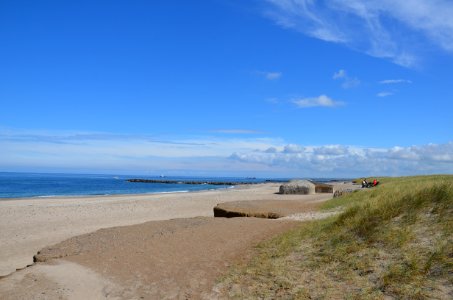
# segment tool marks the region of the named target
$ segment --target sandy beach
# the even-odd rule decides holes
[[[236,201],[271,200],[304,201],[306,212],[313,214],[316,204],[331,198],[332,194],[300,195],[276,195],[279,184],[270,183],[219,190],[185,193],[142,195],[131,195],[27,199],[0,201],[0,274],[5,277],[0,280],[0,298],[34,298],[38,292],[46,299],[70,298],[128,298],[140,295],[144,297],[179,298],[189,294],[196,298],[209,295],[210,287],[216,278],[236,259],[242,258],[253,245],[279,232],[289,229],[297,223],[290,218],[283,220],[270,220],[250,218],[225,219],[213,218],[213,207],[220,203]],[[25,268],[33,263],[33,256],[41,251],[38,264]]]

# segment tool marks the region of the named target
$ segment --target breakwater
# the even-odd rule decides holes
[[[208,181],[186,180],[167,180],[145,179],[128,179],[125,181],[130,182],[149,183],[170,184],[178,184],[199,185],[205,185],[203,184],[212,185],[224,185],[228,186],[241,185],[248,185],[253,184],[264,183],[262,182],[238,181]],[[266,180],[265,182],[276,182],[270,180],[268,181]]]

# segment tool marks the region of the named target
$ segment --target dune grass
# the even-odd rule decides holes
[[[256,254],[250,262],[237,266],[223,279],[219,286],[228,297],[244,299],[400,299],[453,299],[453,176],[420,176],[418,177],[384,178],[379,186],[372,189],[360,191],[334,199],[324,204],[323,209],[344,208],[343,214],[324,220],[304,223],[295,229],[260,245],[256,250]]]

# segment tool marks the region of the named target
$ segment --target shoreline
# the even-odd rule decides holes
[[[11,201],[36,200],[40,199],[44,200],[49,199],[71,199],[94,198],[101,198],[112,197],[145,196],[167,194],[194,193],[201,193],[205,192],[214,191],[230,190],[270,184],[280,185],[285,182],[270,181],[268,182],[263,182],[248,184],[244,184],[230,185],[223,187],[199,190],[192,190],[170,191],[157,192],[135,193],[126,194],[122,193],[116,194],[91,194],[69,195],[45,195],[26,197],[18,197],[4,198],[0,197],[0,203],[3,202]],[[335,186],[341,184],[346,184],[350,182],[345,180],[330,180],[332,181],[322,182],[323,184],[327,184]]]
[[[17,200],[20,201],[24,200],[53,199],[57,198],[60,199],[70,199],[89,198],[93,198],[100,197],[98,198],[109,197],[113,197],[117,196],[121,197],[134,196],[139,196],[143,195],[144,196],[166,194],[193,193],[200,193],[210,191],[224,190],[235,189],[243,185],[232,186],[215,188],[210,189],[198,190],[187,190],[175,191],[153,192],[146,193],[114,194],[91,194],[69,195],[46,195],[26,197],[18,197],[4,198],[0,197],[0,202],[13,201]],[[253,184],[255,185],[264,184],[264,183]]]
[[[58,292],[59,283],[69,291],[76,288],[69,285],[72,271],[78,270],[83,279],[89,273],[104,282],[114,273],[120,284],[124,280],[134,280],[135,271],[140,272],[154,284],[161,280],[146,270],[160,263],[160,255],[170,255],[164,259],[167,263],[158,268],[170,271],[168,280],[178,277],[181,281],[174,286],[162,286],[158,291],[172,291],[192,280],[193,275],[190,271],[180,278],[180,263],[187,263],[187,271],[194,267],[201,281],[208,277],[213,281],[232,260],[242,257],[245,251],[273,234],[297,224],[299,220],[313,219],[318,214],[317,209],[322,202],[332,198],[334,194],[288,195],[278,194],[279,184],[273,183],[252,184],[233,188],[207,190],[184,193],[144,194],[102,196],[39,198],[25,198],[20,200],[0,201],[0,245],[0,295],[6,295],[12,291],[37,291],[50,282],[46,293]],[[274,220],[250,218],[214,218],[214,208],[218,203],[239,202],[252,204],[273,202],[285,206],[300,203],[298,212],[305,214],[302,218],[285,218]],[[35,264],[33,259],[39,251],[44,251],[44,262]],[[143,256],[143,247],[152,252],[153,256]],[[348,188],[348,184],[336,182],[337,188]],[[58,250],[54,260],[47,262],[45,257],[52,259],[53,252]],[[134,263],[137,267],[123,274]],[[93,247],[87,252],[79,252],[87,247]],[[180,249],[187,251],[187,255],[180,255]],[[203,284],[203,290],[210,285],[209,281]],[[100,291],[105,287],[104,283],[99,283]],[[118,262],[115,257],[123,257]],[[200,262],[194,265],[190,261]],[[209,270],[218,270],[211,274]],[[124,286],[120,291],[128,290]],[[143,264],[150,264],[145,269]]]
[[[180,194],[185,194],[202,193],[216,191],[235,190],[244,188],[246,189],[250,187],[263,185],[268,184],[280,184],[275,182],[270,183],[266,182],[261,183],[247,184],[242,184],[231,186],[214,188],[210,189],[200,190],[184,190],[180,191],[158,192],[141,193],[121,194],[96,194],[74,195],[62,195],[40,196],[25,197],[9,198],[0,198],[0,203],[10,201],[14,201],[43,200],[60,199],[65,200],[91,198],[103,198],[126,197],[131,197],[150,196],[157,195]]]

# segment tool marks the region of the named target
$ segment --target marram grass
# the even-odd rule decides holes
[[[453,176],[416,176],[418,177],[384,178],[378,187],[353,193],[342,197],[333,199],[324,205],[323,209],[343,207],[344,211],[340,215],[319,221],[303,223],[297,228],[258,246],[253,259],[246,264],[236,266],[222,281],[220,286],[227,297],[242,299],[418,299],[453,299]]]

